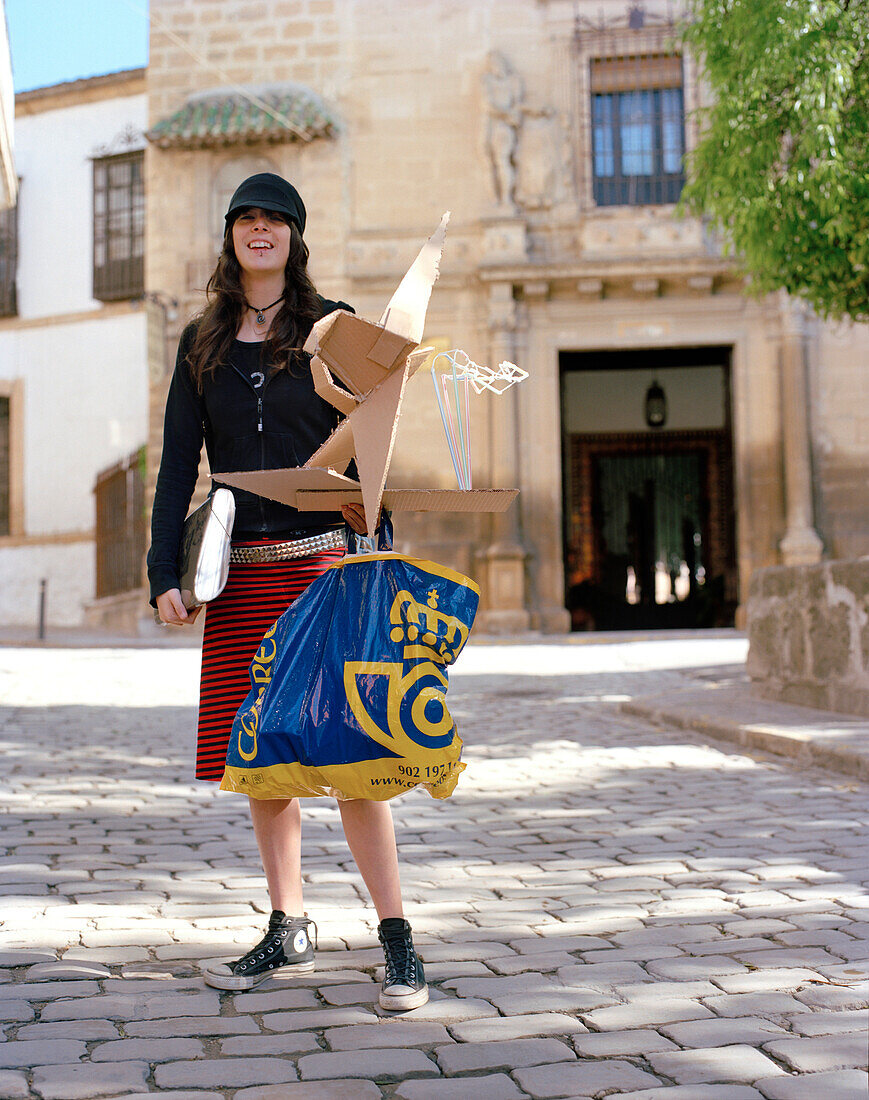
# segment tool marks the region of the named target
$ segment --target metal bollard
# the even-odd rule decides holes
[[[43,577],[39,583],[38,631],[38,638],[40,641],[45,640],[45,629],[46,625],[45,621],[46,613],[46,596],[47,580]]]

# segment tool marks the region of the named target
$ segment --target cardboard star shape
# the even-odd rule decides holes
[[[314,324],[304,349],[311,354],[311,368],[316,392],[346,417],[303,467],[278,470],[220,473],[215,480],[306,510],[332,510],[359,500],[364,504],[369,536],[375,531],[382,505],[395,510],[502,511],[514,500],[518,490],[385,490],[407,381],[427,357],[430,349],[416,349],[423,334],[430,293],[438,275],[449,215],[447,211],[434,235],[425,243],[376,324],[345,311],[332,312]],[[359,483],[342,475],[354,457],[359,474]]]

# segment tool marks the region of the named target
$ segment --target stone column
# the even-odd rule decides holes
[[[786,533],[780,544],[783,565],[813,564],[821,560],[823,545],[814,527],[808,412],[808,390],[806,374],[806,338],[803,312],[784,297],[781,303],[781,330],[780,359],[786,519]]]
[[[532,628],[547,634],[568,633],[571,628],[571,617],[565,606],[565,581],[562,524],[562,452],[560,434],[562,420],[559,399],[559,354],[550,341],[547,303],[552,290],[548,278],[523,281],[515,362],[531,374],[518,388],[519,435],[521,442],[519,460],[522,479],[521,518],[524,545],[529,555],[527,602],[529,606]]]
[[[526,605],[525,550],[521,538],[519,502],[515,502],[506,512],[494,514],[492,518],[492,542],[482,555],[485,572],[485,589],[489,604],[481,616],[481,629],[493,633],[512,633],[529,630],[530,616]],[[519,466],[519,421],[517,403],[517,387],[513,386],[499,397],[490,397],[490,458],[491,484],[496,487],[520,487]],[[498,282],[490,285],[489,296],[490,364],[495,367],[501,360],[515,361],[517,317],[511,282]]]

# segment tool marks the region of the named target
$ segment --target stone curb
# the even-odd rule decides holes
[[[623,713],[648,720],[657,725],[667,725],[733,742],[748,750],[759,750],[786,757],[804,765],[823,767],[858,779],[869,780],[869,722],[858,718],[760,699],[753,696],[746,685],[722,685],[644,697],[620,703],[619,710]]]

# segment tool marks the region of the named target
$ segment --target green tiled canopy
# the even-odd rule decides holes
[[[161,148],[196,149],[242,144],[277,143],[296,141],[308,142],[315,138],[329,136],[335,128],[336,121],[318,96],[309,89],[297,84],[284,84],[246,89],[219,89],[190,97],[181,109],[156,124],[147,134],[149,140]]]

